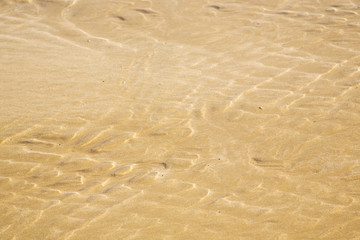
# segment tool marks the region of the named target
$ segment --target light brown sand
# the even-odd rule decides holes
[[[1,0],[0,8],[0,239],[264,239],[360,239],[360,0],[249,0],[245,1],[177,0],[112,1],[108,0]]]

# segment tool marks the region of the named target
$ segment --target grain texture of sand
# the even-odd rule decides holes
[[[62,239],[66,240],[119,239],[360,239],[360,0],[271,0],[220,1],[204,0],[119,0],[0,0],[0,239]]]

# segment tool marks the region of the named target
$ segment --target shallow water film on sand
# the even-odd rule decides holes
[[[116,239],[360,239],[360,0],[192,0],[0,0],[0,239],[62,239],[67,240]]]

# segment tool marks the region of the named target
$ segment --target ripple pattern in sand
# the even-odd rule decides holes
[[[359,91],[360,63],[359,24],[360,2],[352,0],[312,1],[214,1],[210,0],[178,1],[83,1],[10,0],[0,2],[0,87],[1,91],[0,128],[0,239],[356,239],[360,238],[360,184]]]

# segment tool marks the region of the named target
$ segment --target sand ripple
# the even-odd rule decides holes
[[[360,164],[359,97],[360,57],[359,28],[360,2],[352,1],[227,1],[216,2],[209,0],[185,1],[120,1],[0,0],[0,87],[1,91],[0,128],[0,239],[341,239],[360,239]]]

